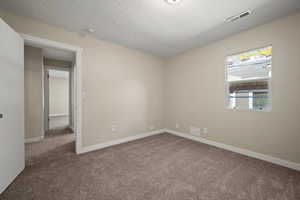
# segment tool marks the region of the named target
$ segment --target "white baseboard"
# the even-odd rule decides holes
[[[131,136],[107,142],[93,145],[85,147],[82,147],[78,152],[78,154],[86,153],[89,152],[102,149],[108,147],[115,145],[132,141],[143,138],[154,135],[160,134],[165,132],[165,129],[160,129],[154,131],[143,133],[133,136]]]
[[[189,134],[176,131],[167,129],[161,129],[156,131],[148,132],[115,140],[86,147],[81,148],[79,152],[78,153],[80,154],[89,152],[102,149],[108,147],[115,145],[132,141],[150,136],[159,134],[167,132],[168,133],[178,136],[193,140],[199,142],[203,143],[220,148],[230,151],[245,155],[251,157],[269,162],[275,164],[296,170],[300,171],[300,164],[267,155],[240,148],[220,143],[210,140],[195,136]]]
[[[44,136],[41,136],[37,137],[29,138],[25,139],[25,143],[29,143],[38,142],[44,139]]]
[[[165,132],[182,137],[213,146],[241,154],[251,157],[269,162],[275,164],[289,168],[300,171],[300,163],[297,163],[285,160],[267,155],[259,153],[244,149],[224,144],[198,137],[185,133],[180,132],[172,130],[166,129]]]

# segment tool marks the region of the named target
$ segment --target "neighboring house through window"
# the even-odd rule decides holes
[[[271,110],[271,80],[272,58],[272,46],[268,46],[268,47],[257,49],[227,57],[226,72],[227,98],[227,107],[231,109],[254,110]]]

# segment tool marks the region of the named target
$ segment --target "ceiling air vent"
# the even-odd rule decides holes
[[[249,10],[242,12],[236,15],[230,17],[225,20],[228,22],[233,22],[237,20],[247,16],[251,14],[252,12]]]

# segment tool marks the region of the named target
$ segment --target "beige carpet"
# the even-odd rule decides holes
[[[34,143],[26,144],[25,147],[25,162],[27,167],[30,165],[35,164],[42,161],[46,158],[47,160],[52,159],[56,160],[60,158],[62,156],[68,156],[65,154],[74,154],[75,150],[75,136],[69,128],[56,128],[58,129],[53,129],[49,131],[45,134],[45,138],[42,141]]]
[[[0,199],[11,200],[300,200],[300,172],[292,170],[265,162],[189,140],[167,134],[162,134],[119,145],[78,156],[74,154],[70,143],[64,144],[38,156],[33,161],[6,191],[1,195]]]

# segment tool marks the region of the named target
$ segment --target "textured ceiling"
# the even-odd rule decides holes
[[[91,27],[97,31],[91,35],[99,39],[114,42],[132,48],[144,51],[154,55],[166,57],[175,55],[195,47],[203,45],[241,31],[267,22],[280,17],[285,16],[294,12],[300,10],[300,0],[183,0],[179,5],[169,5],[163,0],[0,0],[0,8],[13,12],[19,15],[26,16],[41,20],[64,28],[68,30],[82,33],[86,28]],[[230,23],[224,22],[226,18],[248,9],[252,10],[253,14],[240,20]]]

